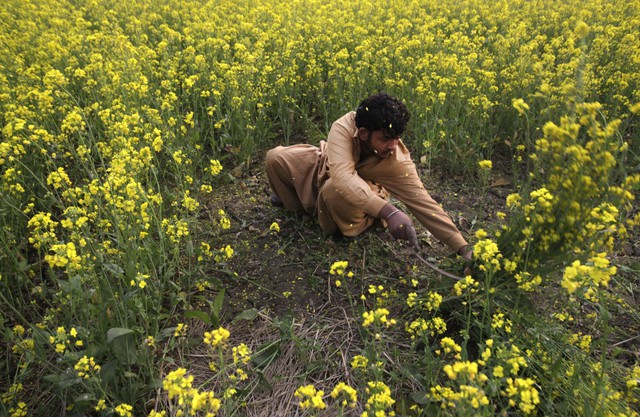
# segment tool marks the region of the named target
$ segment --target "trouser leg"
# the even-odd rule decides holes
[[[313,215],[317,197],[317,188],[315,184],[315,175],[316,167],[319,156],[319,149],[311,145],[294,145],[286,147],[279,146],[266,153],[265,166],[268,181],[272,189],[280,198],[287,209],[296,212],[306,212]]]
[[[332,185],[332,180],[328,179],[323,185],[319,192],[318,205],[318,217],[319,223],[324,233],[328,235],[332,235],[339,231],[345,236],[352,237],[359,235],[372,225],[375,219],[362,210],[357,208],[350,202],[337,192]]]

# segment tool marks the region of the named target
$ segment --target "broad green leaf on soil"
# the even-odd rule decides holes
[[[50,382],[56,385],[60,388],[65,389],[82,382],[82,378],[78,377],[75,372],[71,373],[65,372],[66,373],[48,375],[43,377],[43,380]]]
[[[220,312],[223,304],[225,294],[225,290],[223,289],[219,291],[219,292],[214,299],[213,308],[213,310],[214,314],[219,315]]]
[[[133,333],[133,330],[125,328],[112,328],[107,331],[107,343],[112,343],[115,338],[128,334]]]
[[[258,314],[258,310],[254,308],[252,308],[243,311],[236,316],[233,320],[233,324],[243,320],[251,321],[255,319],[256,318]]]
[[[198,310],[191,310],[185,312],[184,315],[185,318],[193,318],[198,319],[205,323],[205,324],[212,325],[212,322],[210,316],[206,313],[202,311]]]

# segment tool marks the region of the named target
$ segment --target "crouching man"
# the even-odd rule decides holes
[[[381,219],[395,238],[408,240],[412,246],[418,247],[417,235],[411,219],[408,215],[387,200],[390,195],[402,202],[420,222],[437,238],[467,260],[471,259],[471,253],[465,240],[450,218],[428,193],[418,175],[416,168],[401,138],[410,116],[406,106],[399,100],[384,93],[379,93],[363,100],[356,111],[351,111],[333,123],[326,142],[322,140],[319,147],[306,144],[300,144],[286,147],[279,146],[269,151],[266,156],[266,171],[269,183],[274,193],[270,202],[295,212],[305,212],[317,218],[322,229],[328,236],[340,233],[346,237],[355,237],[371,227],[376,219]]]

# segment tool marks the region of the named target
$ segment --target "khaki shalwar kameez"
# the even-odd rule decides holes
[[[386,205],[389,194],[403,202],[416,218],[422,224],[437,238],[455,251],[467,244],[462,235],[442,208],[431,197],[423,186],[409,153],[401,140],[392,155],[385,159],[370,156],[360,160],[361,142],[358,138],[354,112],[350,112],[333,123],[326,142],[322,141],[319,147],[303,144],[284,147],[280,146],[268,151],[266,158],[266,169],[269,182],[273,190],[281,199],[287,209],[298,212],[304,212],[317,217],[322,230],[328,235],[339,231],[345,236],[357,236],[370,226],[382,208]]]

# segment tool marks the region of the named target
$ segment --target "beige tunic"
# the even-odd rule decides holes
[[[390,194],[404,203],[414,216],[436,237],[455,251],[467,244],[464,238],[440,205],[431,198],[421,181],[408,151],[401,140],[393,155],[385,159],[370,156],[360,160],[361,142],[358,138],[354,112],[350,112],[333,123],[326,142],[321,142],[320,147],[305,144],[274,148],[267,153],[266,164],[267,175],[272,188],[281,199],[287,209],[316,216],[323,231],[329,235],[339,231],[346,236],[357,236],[370,226],[382,208],[388,203],[386,199]]]

